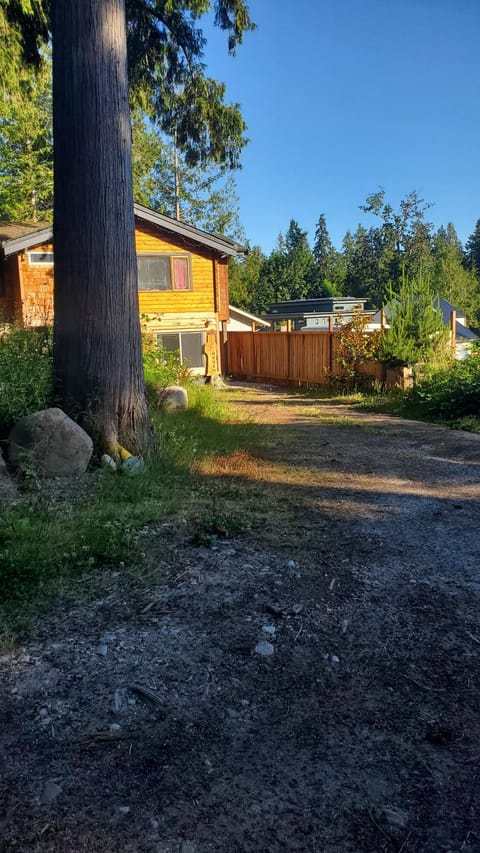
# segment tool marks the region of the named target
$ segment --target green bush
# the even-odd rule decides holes
[[[4,433],[21,417],[49,406],[51,402],[52,370],[51,331],[26,330],[22,328],[15,328],[0,337],[0,432]]]
[[[405,393],[403,401],[403,407],[406,412],[411,411],[417,413],[423,417],[429,417],[442,420],[453,420],[471,416],[480,416],[480,358],[473,356],[464,361],[454,362],[450,367],[433,369],[420,380],[417,385]]]
[[[145,381],[147,389],[153,388],[152,386],[165,387],[169,385],[185,385],[191,376],[191,372],[188,366],[182,365],[179,351],[171,351],[155,345],[151,343],[144,343],[143,361]]]

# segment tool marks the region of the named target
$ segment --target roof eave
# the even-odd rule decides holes
[[[235,257],[243,255],[247,253],[247,248],[242,246],[234,241],[227,238],[219,237],[204,232],[186,223],[163,215],[135,203],[134,208],[135,216],[147,222],[184,238],[208,247],[222,255],[231,257]]]
[[[50,227],[40,230],[35,231],[14,239],[4,241],[0,244],[6,257],[31,248],[34,246],[50,242],[53,238],[53,228],[51,225]]]

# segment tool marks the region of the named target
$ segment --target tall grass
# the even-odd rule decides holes
[[[47,331],[26,330],[18,327],[0,336],[0,435],[5,435],[16,420],[25,415],[44,408],[50,404],[52,381],[51,334]]]

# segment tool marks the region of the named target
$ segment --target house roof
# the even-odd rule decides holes
[[[239,317],[259,324],[265,326],[271,326],[271,323],[263,318],[253,315],[247,312],[232,305],[229,305],[229,309],[230,315],[234,314],[239,316]]]
[[[246,254],[247,249],[228,237],[209,234],[186,223],[155,212],[138,204],[134,204],[134,211],[136,219],[150,224],[183,239],[208,247],[223,256],[237,256]],[[53,225],[44,223],[21,223],[17,224],[5,223],[0,223],[0,246],[5,256],[14,254],[52,240],[53,236]]]

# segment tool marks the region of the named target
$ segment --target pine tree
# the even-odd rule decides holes
[[[412,366],[420,362],[426,363],[434,361],[445,356],[449,331],[444,324],[438,301],[430,283],[427,278],[420,276],[416,279],[403,278],[398,293],[391,290],[387,311],[390,326],[383,334],[380,346],[379,359],[387,363]]]

